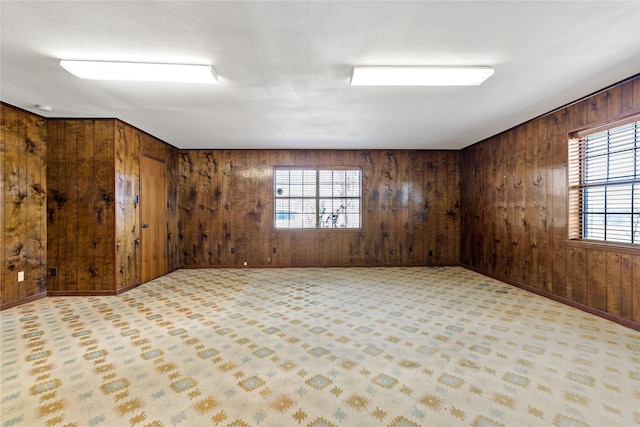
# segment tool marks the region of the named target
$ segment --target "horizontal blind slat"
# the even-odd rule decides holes
[[[640,167],[639,140],[640,122],[636,121],[620,126],[598,131],[591,134],[584,133],[580,138],[570,140],[569,147],[568,181],[569,185],[569,219],[570,237],[640,244]]]

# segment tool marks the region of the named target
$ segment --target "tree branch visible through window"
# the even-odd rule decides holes
[[[293,168],[276,168],[274,172],[275,228],[283,229],[300,228],[360,228],[361,218],[360,214],[362,173],[360,169],[335,167],[319,169]]]

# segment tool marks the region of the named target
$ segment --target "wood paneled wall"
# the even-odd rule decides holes
[[[176,180],[178,150],[123,122],[112,119],[49,119],[47,129],[48,233],[49,276],[48,291],[52,294],[94,294],[118,292],[140,283],[141,262],[140,249],[139,210],[134,197],[139,194],[141,153],[148,153],[164,160],[175,169],[167,183],[169,264],[167,271],[178,267]],[[57,268],[57,276],[51,276],[52,267]]]
[[[4,308],[34,299],[46,295],[46,271],[47,263],[46,240],[47,231],[46,214],[46,123],[44,118],[1,103],[0,108],[0,261],[0,305]],[[18,283],[18,274],[21,270],[25,273],[24,281]]]
[[[459,263],[460,208],[459,153],[451,151],[401,151],[257,150],[193,150],[180,152],[178,197],[181,264],[185,266],[225,266],[242,265],[245,261],[251,266],[426,265],[447,265]],[[363,169],[362,230],[273,230],[273,167],[278,165],[297,166],[357,166]]]
[[[531,121],[462,150],[461,155],[461,181],[462,213],[461,262],[481,272],[527,286],[629,321],[640,322],[640,249],[605,247],[601,245],[581,245],[568,241],[567,184],[568,133],[640,112],[640,77],[617,85],[572,105]]]
[[[49,120],[47,127],[47,161],[48,261],[49,266],[48,289],[50,293],[81,292],[111,292],[115,290],[114,237],[115,222],[114,161],[114,120],[95,120],[69,119],[65,120]],[[51,276],[51,267],[57,270],[56,276]]]
[[[136,129],[121,122],[116,121],[115,160],[116,208],[115,212],[116,220],[115,234],[116,244],[116,289],[126,288],[141,283],[141,267],[142,263],[140,247],[140,222],[138,204],[134,198],[140,194],[140,134]]]

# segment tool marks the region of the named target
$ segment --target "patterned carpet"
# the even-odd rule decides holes
[[[177,271],[116,297],[53,297],[2,311],[1,426],[314,426],[623,426],[640,425],[640,333],[461,268],[206,269]]]

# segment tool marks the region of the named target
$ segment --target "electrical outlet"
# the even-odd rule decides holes
[[[246,260],[243,264],[244,266],[248,266],[246,265],[248,264]]]
[[[231,254],[235,254],[235,248],[231,248]]]
[[[412,253],[413,252],[413,248],[411,245],[409,248],[409,253]]]
[[[433,251],[431,250],[428,251],[428,256],[431,257],[433,256]]]
[[[51,277],[56,277],[57,275],[57,269],[56,267],[52,267],[50,272]]]
[[[18,271],[18,282],[23,282],[25,280],[24,275],[24,271],[20,271],[19,273]]]

